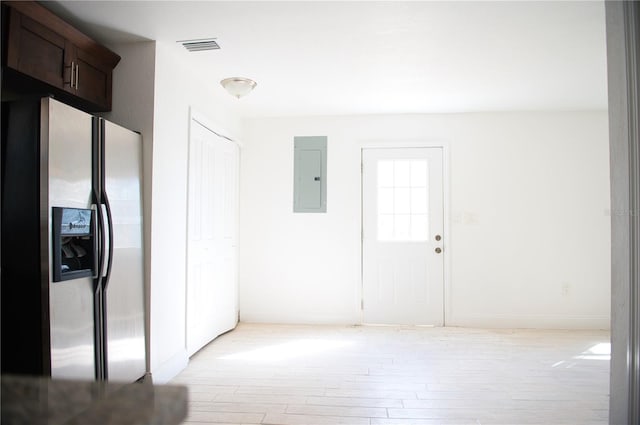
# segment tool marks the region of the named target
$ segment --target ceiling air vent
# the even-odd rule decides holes
[[[215,50],[220,49],[220,47],[214,38],[207,39],[182,40],[177,42],[180,43],[190,52],[200,51]]]

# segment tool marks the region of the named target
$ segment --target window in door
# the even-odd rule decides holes
[[[428,226],[428,165],[426,160],[420,159],[394,159],[378,161],[378,214],[377,218],[378,240],[383,241],[424,241],[428,239],[429,230]]]

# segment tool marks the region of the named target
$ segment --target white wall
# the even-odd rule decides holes
[[[610,269],[609,181],[607,115],[605,111],[588,112],[498,113],[423,115],[252,119],[245,123],[241,173],[240,263],[240,308],[242,321],[301,323],[360,323],[360,148],[374,142],[397,143],[433,142],[448,146],[449,211],[447,216],[450,226],[445,235],[447,262],[447,325],[506,327],[605,328],[609,327]],[[328,135],[328,205],[326,214],[292,214],[293,137],[304,135]]]
[[[218,83],[194,71],[195,67],[190,66],[188,52],[175,43],[165,44],[158,42],[156,53],[156,72],[153,165],[154,169],[152,194],[153,206],[151,252],[151,369],[155,382],[165,382],[187,365],[185,326],[186,270],[187,169],[188,157],[189,109],[193,108],[235,136],[239,136],[239,120],[234,114],[230,103],[235,100],[222,90],[216,90]]]
[[[110,46],[124,58],[119,65],[129,78],[125,81],[114,78],[114,110],[111,115],[114,120],[126,123],[129,128],[142,130],[145,146],[145,192],[146,247],[149,315],[149,367],[155,383],[166,382],[186,366],[188,360],[186,352],[185,338],[187,163],[189,132],[190,108],[194,109],[234,137],[240,137],[240,124],[234,99],[217,86],[218,82],[207,79],[206,70],[195,71],[185,50],[174,43],[153,42],[136,45]],[[132,86],[135,81],[145,88],[145,99],[139,99],[140,90]],[[150,97],[147,88],[148,83],[154,87]],[[148,62],[148,58],[154,58],[153,67]],[[151,45],[151,53],[146,50]]]

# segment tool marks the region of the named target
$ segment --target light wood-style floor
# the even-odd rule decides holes
[[[190,364],[172,383],[187,384],[190,390],[189,415],[185,424],[281,424],[302,425],[327,424],[370,425],[493,424],[606,424],[608,420],[609,371],[608,332],[594,331],[492,330],[453,328],[338,326],[299,326],[240,324],[236,330],[220,337],[192,357]]]

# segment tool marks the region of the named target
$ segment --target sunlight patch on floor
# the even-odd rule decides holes
[[[218,357],[222,360],[244,360],[262,362],[279,361],[306,356],[311,356],[330,351],[340,350],[352,345],[355,343],[348,341],[320,339],[301,339],[293,341],[264,347],[256,349]]]
[[[579,359],[588,360],[605,360],[609,361],[611,352],[611,344],[608,342],[604,342],[602,343],[598,343],[589,348],[579,355],[573,358]]]

